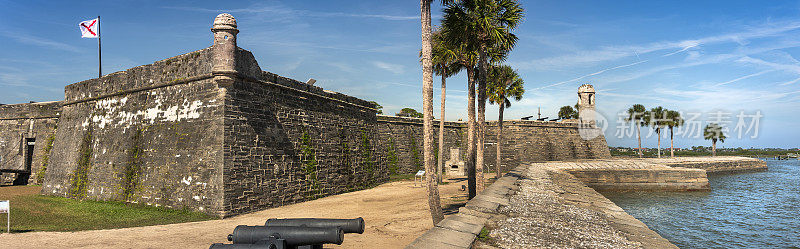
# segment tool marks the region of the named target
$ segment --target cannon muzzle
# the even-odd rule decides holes
[[[324,219],[310,218],[276,219],[268,219],[265,224],[267,226],[294,226],[317,227],[321,228],[334,227],[339,227],[346,233],[355,233],[362,234],[365,229],[365,223],[363,218],[359,217],[354,219]]]
[[[236,244],[251,244],[274,237],[276,239],[281,239],[285,240],[287,246],[317,245],[326,244],[343,244],[344,232],[340,227],[310,227],[288,226],[252,226],[240,225],[235,228],[233,234],[229,235],[228,240]]]

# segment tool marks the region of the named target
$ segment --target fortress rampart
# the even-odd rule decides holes
[[[61,102],[47,102],[9,105],[0,105],[0,143],[0,172],[13,173],[0,175],[0,184],[7,184],[12,183],[17,184],[40,183],[42,176],[38,175],[43,172],[41,168],[48,164],[49,149],[52,145],[57,121],[60,115]]]
[[[366,188],[386,181],[391,173],[409,173],[422,168],[422,119],[376,115],[377,110],[367,101],[263,71],[251,53],[236,46],[237,25],[232,16],[224,14],[216,17],[213,29],[214,43],[211,47],[66,86],[64,101],[0,106],[0,169],[5,182],[42,184],[42,194],[94,200],[114,200],[176,208],[186,208],[224,217]],[[608,158],[610,153],[602,136],[587,141],[580,138],[577,123],[510,120],[505,122],[503,146],[505,169],[517,167],[521,162],[585,158]],[[443,150],[460,147],[464,157],[466,125],[462,122],[446,122],[446,142]],[[486,137],[486,167],[493,170],[496,124],[490,121]]]
[[[503,164],[501,168],[505,171],[515,168],[525,162],[536,162],[557,160],[610,158],[610,153],[603,135],[587,140],[581,137],[579,133],[579,124],[574,122],[533,121],[527,120],[504,120],[503,129],[503,141],[501,148]],[[383,148],[395,148],[398,160],[398,172],[409,173],[422,169],[422,119],[378,115],[378,130]],[[450,148],[460,148],[460,156],[465,160],[467,127],[465,122],[445,122],[445,145],[439,155],[444,155],[446,160],[450,160],[448,152]],[[497,121],[489,121],[487,125],[486,137],[484,147],[484,157],[485,167],[490,170],[495,170],[497,134]],[[438,120],[434,120],[434,137],[439,137]]]

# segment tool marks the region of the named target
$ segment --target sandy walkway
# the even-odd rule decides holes
[[[233,231],[236,225],[263,225],[267,218],[315,217],[320,218],[348,218],[363,217],[366,222],[366,232],[362,234],[345,234],[345,242],[340,246],[329,246],[325,248],[402,248],[432,226],[427,206],[425,187],[413,187],[411,180],[384,184],[372,189],[342,194],[302,203],[280,207],[221,220],[118,229],[74,232],[35,232],[15,234],[0,234],[0,248],[207,248],[213,243],[227,243],[226,236]],[[465,202],[465,192],[459,190],[464,181],[439,186],[447,215]]]

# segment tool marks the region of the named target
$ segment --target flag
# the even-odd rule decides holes
[[[80,23],[79,26],[82,36],[82,38],[98,38],[99,36],[99,18],[97,19],[87,20]]]

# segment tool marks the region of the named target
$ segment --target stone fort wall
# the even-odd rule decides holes
[[[503,141],[501,145],[502,161],[501,170],[507,171],[517,167],[523,162],[531,162],[561,160],[580,159],[610,158],[610,154],[603,134],[587,141],[580,136],[577,122],[532,121],[524,120],[504,120],[503,131]],[[381,147],[385,149],[388,156],[395,152],[397,158],[397,167],[392,160],[388,160],[387,164],[390,169],[395,169],[399,173],[411,173],[422,169],[422,119],[379,115],[378,124]],[[445,134],[444,153],[438,153],[445,156],[444,161],[449,160],[449,148],[460,148],[461,161],[466,159],[466,139],[467,127],[466,122],[445,122]],[[487,170],[494,170],[496,162],[496,148],[498,128],[496,120],[487,123],[484,148],[484,163]],[[434,140],[438,143],[439,121],[434,120]]]
[[[243,213],[371,187],[388,179],[388,173],[384,163],[384,157],[376,143],[376,119],[374,106],[366,101],[266,72],[261,71],[256,61],[249,52],[243,52],[236,65],[248,65],[239,69],[239,78],[227,91],[225,102],[224,182],[225,210],[231,213]]]
[[[222,190],[224,93],[211,78],[211,49],[204,49],[153,63],[70,85],[65,88],[65,99],[51,154],[51,165],[47,170],[42,192],[50,195],[101,200],[116,200],[170,207],[187,207],[212,214],[223,213]]]
[[[53,142],[56,125],[60,112],[60,102],[43,102],[8,105],[0,105],[0,143],[0,179],[0,184],[34,184],[41,183],[42,177],[39,172],[43,172],[42,167],[46,167],[49,160],[49,149]]]

